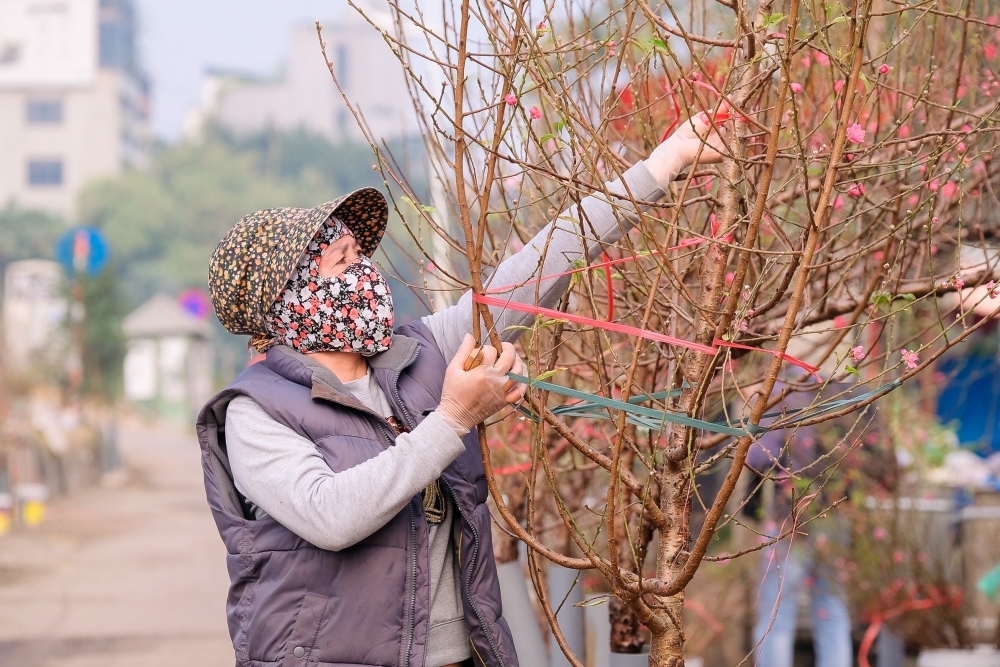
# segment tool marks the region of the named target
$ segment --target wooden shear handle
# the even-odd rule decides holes
[[[484,356],[482,347],[478,347],[473,349],[469,356],[463,364],[463,370],[468,371],[477,367],[482,363]]]
[[[477,367],[483,362],[483,350],[481,346],[473,350],[470,355],[463,364],[463,370],[468,371]],[[517,383],[513,380],[507,380],[503,387],[504,392],[509,392]]]

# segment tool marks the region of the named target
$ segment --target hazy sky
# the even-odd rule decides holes
[[[136,0],[140,24],[139,46],[144,64],[152,82],[152,124],[154,133],[163,139],[174,140],[181,136],[186,113],[199,103],[202,72],[209,67],[223,67],[264,74],[276,72],[287,50],[290,24],[295,21],[315,21],[328,22],[350,9],[345,0]]]

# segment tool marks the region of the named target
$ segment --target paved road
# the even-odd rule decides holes
[[[4,667],[211,667],[234,664],[223,611],[227,586],[223,547],[205,503],[196,439],[187,433],[132,421],[122,426],[121,445],[128,472],[127,481],[115,488],[91,488],[52,502],[46,523],[33,531],[16,531],[0,539],[0,664]]]

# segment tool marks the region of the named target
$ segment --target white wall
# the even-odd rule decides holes
[[[3,311],[3,335],[5,363],[17,370],[27,369],[32,363],[55,363],[64,355],[67,348],[67,336],[64,324],[67,313],[67,303],[64,297],[64,275],[59,263],[47,260],[24,260],[8,264],[4,278]]]
[[[0,0],[0,86],[40,86],[57,87],[90,85],[96,75],[98,59],[98,0]]]

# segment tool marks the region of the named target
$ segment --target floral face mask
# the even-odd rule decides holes
[[[391,293],[387,281],[367,257],[361,256],[336,277],[325,278],[319,274],[319,260],[328,245],[349,232],[340,220],[333,219],[318,232],[310,244],[281,296],[271,308],[267,324],[268,331],[280,342],[304,353],[327,351],[350,351],[369,356],[390,349],[394,316]]]

